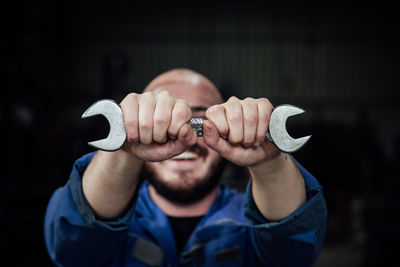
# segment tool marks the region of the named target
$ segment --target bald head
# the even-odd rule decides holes
[[[213,104],[217,104],[222,103],[222,97],[219,91],[215,85],[207,78],[203,75],[192,70],[181,68],[170,70],[159,75],[150,82],[146,87],[144,91],[149,91],[158,92],[164,90],[169,91],[171,95],[179,95],[183,93],[188,96],[192,95],[194,97],[198,95],[198,93],[207,95],[215,100]]]

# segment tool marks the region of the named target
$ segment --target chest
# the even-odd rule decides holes
[[[157,232],[151,233],[138,228],[130,229],[127,235],[125,253],[121,256],[126,266],[251,266],[250,262],[254,261],[254,255],[251,255],[251,246],[249,228],[244,225],[212,225],[198,228],[192,232],[186,244],[182,253],[177,252],[174,238],[168,238],[165,232],[157,234]],[[164,229],[164,231],[173,231],[170,229]]]

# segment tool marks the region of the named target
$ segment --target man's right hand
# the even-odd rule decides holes
[[[125,127],[127,134],[127,140],[121,150],[113,152],[98,151],[84,173],[82,184],[84,195],[99,218],[111,219],[121,215],[130,202],[138,184],[138,176],[144,161],[161,161],[180,154],[196,142],[197,136],[187,123],[191,117],[191,110],[185,101],[173,98],[165,91],[158,93],[148,92],[141,94],[129,94],[120,104],[123,112]]]
[[[160,161],[165,160],[182,153],[189,147],[195,144],[197,137],[196,135],[188,124],[192,114],[191,110],[187,103],[183,100],[173,98],[167,91],[162,91],[158,93],[148,92],[141,94],[131,93],[124,98],[120,105],[123,112],[125,128],[127,133],[127,140],[122,149],[145,161]]]

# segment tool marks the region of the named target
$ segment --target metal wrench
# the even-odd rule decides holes
[[[121,148],[126,140],[126,133],[122,111],[119,105],[112,100],[106,99],[97,101],[93,104],[83,113],[82,118],[85,118],[97,115],[103,115],[108,121],[110,125],[110,130],[108,136],[104,139],[88,142],[89,145],[97,149],[108,151],[115,151]],[[311,137],[311,135],[299,138],[292,138],[288,133],[286,129],[286,122],[289,117],[306,112],[302,108],[287,104],[275,107],[270,117],[269,128],[265,136],[265,140],[272,142],[280,151],[290,153],[294,152],[300,149],[308,142]],[[189,124],[198,136],[203,136],[203,122],[206,118],[198,117],[190,119]]]

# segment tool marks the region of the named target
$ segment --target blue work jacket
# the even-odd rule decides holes
[[[111,221],[98,220],[83,194],[81,179],[82,175],[93,156],[92,152],[77,160],[66,185],[56,190],[50,200],[46,211],[44,229],[46,246],[50,257],[57,266],[231,266],[312,266],[317,259],[323,245],[327,212],[321,186],[313,176],[300,165],[298,165],[305,180],[307,191],[307,202],[286,218],[278,222],[270,222],[261,215],[252,197],[249,181],[245,194],[221,185],[215,201],[209,211],[200,221],[191,235],[182,253],[178,254],[176,250],[173,233],[167,217],[152,200],[149,194],[147,181],[143,182],[132,202],[130,209],[121,217]]]

